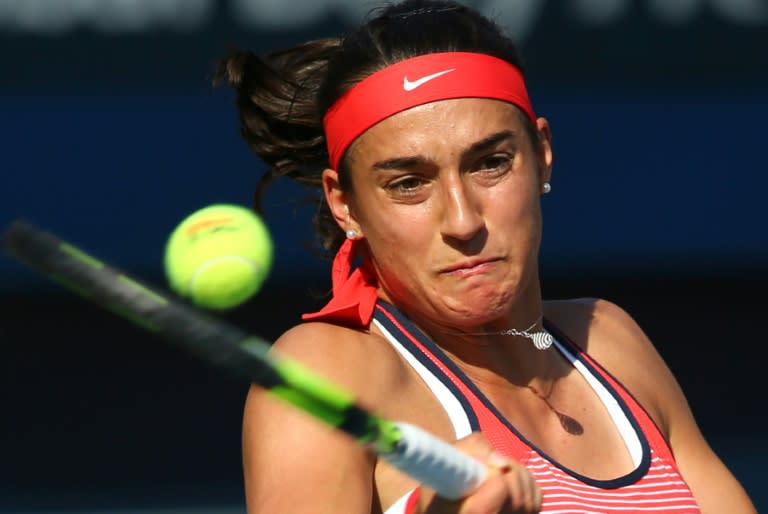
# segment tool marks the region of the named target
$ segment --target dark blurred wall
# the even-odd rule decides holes
[[[476,1],[517,35],[527,59],[531,93],[536,110],[552,122],[555,153],[553,192],[544,198],[545,222],[542,264],[546,297],[601,296],[620,303],[641,322],[684,387],[703,430],[763,507],[768,505],[756,481],[766,475],[757,461],[768,456],[760,374],[768,274],[765,193],[768,183],[764,154],[768,102],[768,5],[759,1]],[[121,13],[116,2],[80,3],[80,11],[67,10],[68,0],[46,10],[40,0],[0,3],[0,223],[24,216],[155,285],[164,285],[160,264],[165,238],[182,216],[203,205],[222,201],[248,204],[262,166],[240,140],[230,93],[209,84],[214,64],[232,44],[261,51],[337,33],[366,11],[359,2],[299,2],[289,15],[265,2],[197,0],[138,1]],[[1,429],[0,509],[68,504],[93,508],[172,503],[182,498],[197,504],[240,501],[239,422],[245,388],[117,318],[49,284],[10,259],[1,258],[0,267],[0,398],[4,407]],[[293,184],[277,183],[267,206],[267,219],[277,244],[277,262],[264,290],[253,301],[223,316],[271,339],[297,321],[300,313],[318,306],[327,287],[326,264],[308,251],[310,209],[297,200],[308,194]]]

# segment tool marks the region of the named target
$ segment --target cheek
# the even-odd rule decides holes
[[[500,188],[494,191],[488,198],[492,209],[487,214],[505,221],[507,227],[516,227],[520,224],[524,225],[534,219],[538,219],[539,215],[539,200],[538,195],[527,181],[518,181],[512,184],[507,188]]]
[[[366,238],[379,250],[385,252],[404,245],[410,248],[425,240],[427,234],[433,232],[435,227],[431,208],[428,202],[422,205],[415,205],[397,204],[386,198],[384,194],[367,189],[356,196],[356,202],[359,208],[355,210],[357,219],[360,223]]]
[[[541,239],[542,223],[540,205],[536,193],[523,195],[519,194],[497,198],[494,202],[493,215],[489,211],[486,219],[491,240],[507,248],[518,262],[527,261],[529,256],[534,259],[538,256],[538,249]]]
[[[424,257],[430,254],[429,247],[433,232],[426,223],[412,217],[405,219],[400,219],[396,217],[390,217],[387,221],[383,221],[384,229],[367,234],[368,242],[374,255],[389,269],[390,273],[398,274],[407,273],[412,274],[414,269],[419,269],[425,265],[423,261]]]
[[[411,297],[417,292],[414,288],[424,280],[419,274],[419,270],[424,268],[415,261],[413,252],[409,248],[386,246],[382,248],[371,248],[376,256],[374,264],[380,285],[385,295],[402,300]],[[393,249],[399,248],[399,252]]]
[[[424,279],[423,275],[431,268],[429,258],[436,253],[432,248],[435,231],[428,218],[421,218],[415,215],[401,217],[393,214],[385,219],[378,220],[378,224],[370,226],[371,232],[365,234],[372,253],[376,256],[375,263],[380,279],[387,289],[396,294],[411,288]]]

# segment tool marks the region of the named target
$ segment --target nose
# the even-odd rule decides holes
[[[471,188],[458,176],[447,181],[443,196],[442,207],[441,233],[444,237],[466,242],[471,239],[483,228],[484,224],[479,198],[473,192]]]

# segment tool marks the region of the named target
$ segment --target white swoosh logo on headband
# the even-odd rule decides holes
[[[436,78],[451,72],[455,70],[455,68],[452,68],[422,77],[414,81],[409,81],[406,75],[403,80],[403,89],[406,91],[411,91]]]

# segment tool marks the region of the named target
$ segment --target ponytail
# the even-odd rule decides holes
[[[253,202],[257,211],[261,211],[261,199],[268,184],[275,178],[285,176],[305,185],[321,188],[320,171],[329,163],[321,116],[317,103],[318,91],[324,81],[329,59],[339,50],[339,38],[315,40],[261,57],[250,51],[235,50],[219,62],[213,84],[227,84],[235,90],[241,135],[251,150],[268,166],[268,170],[260,177]],[[316,201],[321,202],[314,221],[322,246],[327,250],[332,250],[341,233],[320,196]]]

